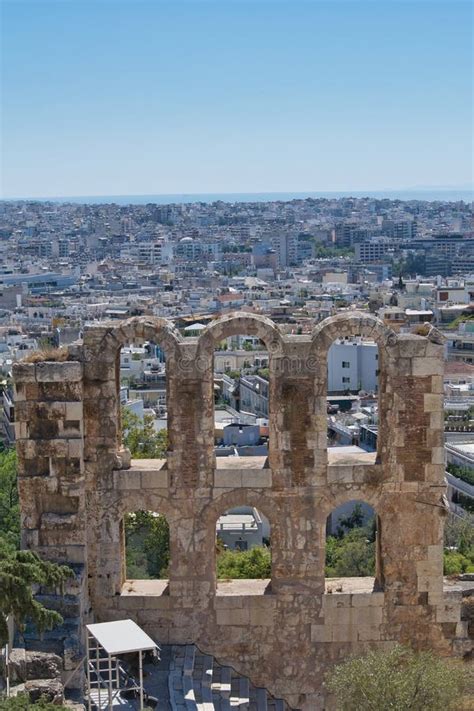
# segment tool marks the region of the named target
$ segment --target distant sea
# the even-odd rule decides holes
[[[317,192],[221,193],[197,194],[186,193],[180,194],[130,195],[88,196],[61,197],[9,198],[9,201],[19,200],[62,203],[99,204],[115,203],[120,205],[152,203],[156,204],[203,203],[212,203],[218,201],[233,203],[288,201],[297,199],[316,198],[324,198],[333,199],[346,197],[400,200],[408,201],[413,200],[453,202],[461,201],[472,202],[474,198],[474,190],[460,189],[409,189],[405,190],[365,191]]]

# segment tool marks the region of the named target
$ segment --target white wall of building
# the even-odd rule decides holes
[[[342,392],[346,390],[363,390],[369,392],[376,392],[378,385],[378,349],[376,344],[372,342],[348,341],[333,343],[328,354],[328,392]]]

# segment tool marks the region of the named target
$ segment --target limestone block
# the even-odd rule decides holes
[[[343,608],[342,606],[338,608],[331,608],[325,609],[324,613],[325,623],[331,625],[350,625],[353,620],[353,611],[352,607]],[[359,613],[359,610],[357,610],[357,617]]]
[[[32,363],[23,362],[19,362],[12,365],[12,374],[15,382],[20,383],[29,383],[36,382],[36,364]]]
[[[465,621],[459,621],[456,625],[456,630],[455,634],[457,638],[467,638],[469,635],[469,624],[467,620]]]
[[[372,606],[379,607],[377,606],[383,607],[385,600],[385,593],[381,592],[372,592],[370,593],[361,593],[352,595],[352,606],[357,608],[362,607]]]
[[[250,623],[250,611],[248,607],[244,608],[228,609],[226,610],[216,609],[216,622],[218,626],[248,626]]]
[[[438,394],[424,393],[424,410],[426,413],[430,412],[438,412],[443,410],[443,401],[442,397]]]
[[[114,470],[113,473],[113,477],[114,487],[119,490],[140,489],[141,487],[141,477],[139,471],[129,470]]]
[[[419,376],[423,377],[428,376],[442,376],[444,372],[444,364],[443,360],[436,358],[415,357],[412,361],[412,372],[413,376]]]
[[[66,420],[75,421],[81,421],[83,416],[83,405],[82,400],[78,402],[66,402],[65,407],[65,416]]]
[[[443,561],[443,548],[442,544],[438,545],[427,545],[428,561],[435,561],[437,565],[441,565]]]
[[[325,610],[329,608],[338,607],[336,608],[345,607],[349,607],[352,605],[352,601],[353,597],[352,594],[342,593],[334,593],[332,594],[325,594],[323,597],[323,609]]]
[[[221,488],[237,488],[242,486],[242,474],[241,470],[222,470],[216,469],[214,472],[214,486]]]
[[[84,445],[82,439],[69,439],[67,445],[68,443],[68,458],[82,458],[83,456]]]
[[[425,464],[425,478],[427,482],[436,482],[444,486],[444,473],[445,471],[444,462],[441,464]]]
[[[381,626],[377,624],[361,624],[357,626],[358,634],[358,640],[363,641],[379,641],[381,638]]]
[[[327,472],[328,482],[329,484],[334,483],[353,483],[353,474],[354,468],[350,466],[333,465],[328,466]]]
[[[17,382],[14,386],[14,399],[15,403],[24,402],[27,398],[25,385],[22,383]]]
[[[268,488],[271,488],[272,484],[272,469],[267,469],[253,470],[255,469],[242,470],[242,487]]]
[[[139,595],[121,595],[119,601],[119,606],[121,611],[132,611],[141,610],[145,609],[146,605],[146,597]],[[154,597],[149,599],[155,599]]]
[[[244,602],[246,602],[246,598],[242,596],[236,595],[231,595],[219,594],[219,590],[214,599],[214,605],[215,609],[225,610],[241,608],[244,606]]]
[[[444,394],[444,376],[445,375],[441,374],[432,376],[431,381],[431,389],[432,393],[437,394]],[[444,369],[444,361],[443,363],[443,371]]]
[[[323,625],[311,624],[311,642],[316,643],[332,642],[331,628],[329,625],[321,624]]]
[[[169,610],[171,607],[171,599],[169,595],[163,594],[161,595],[145,596],[143,599],[143,608],[146,610]]]
[[[445,602],[436,608],[436,622],[441,623],[456,623],[460,622],[461,610],[460,605],[455,602],[453,603],[449,603]]]
[[[444,447],[433,447],[431,451],[432,453],[431,460],[432,464],[445,465],[446,456]]]
[[[82,364],[77,362],[50,362],[44,361],[36,364],[36,378],[37,382],[59,382],[64,381],[77,382],[82,379]]]
[[[441,344],[435,343],[429,340],[428,340],[426,344],[426,354],[427,358],[436,358],[442,361],[444,358],[444,346]]]
[[[168,489],[168,471],[165,469],[161,469],[154,471],[141,471],[141,486],[146,489],[153,488],[161,488]]]
[[[356,642],[358,639],[358,633],[359,625],[332,624],[330,627],[331,635],[331,640],[334,642]]]
[[[412,334],[398,334],[398,341],[400,356],[406,358],[422,357],[426,355],[426,350],[428,341],[423,337]]]
[[[357,608],[354,612],[353,621],[356,625],[381,625],[383,618],[383,606],[370,606],[366,607]]]
[[[25,439],[27,439],[29,435],[29,430],[27,422],[15,422],[14,426],[15,432],[15,436],[16,440]]]
[[[259,607],[250,607],[250,625],[253,627],[260,626],[269,627],[273,627],[275,622],[275,612],[272,608],[266,609]]]

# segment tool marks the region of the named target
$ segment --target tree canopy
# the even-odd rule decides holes
[[[142,420],[127,407],[122,407],[122,439],[125,446],[130,450],[132,457],[137,458],[158,459],[165,458],[168,444],[167,430],[163,429],[158,431],[155,428],[153,415],[146,414]]]
[[[31,551],[22,551],[16,550],[4,539],[0,538],[0,589],[2,593],[0,597],[0,647],[8,642],[7,618],[12,614],[18,627],[22,629],[28,620],[32,621],[39,632],[51,629],[64,621],[58,612],[46,608],[33,597],[32,585],[39,585],[49,588],[55,588],[62,587],[65,581],[73,574],[68,567],[41,560],[37,554]]]
[[[125,516],[126,560],[127,577],[136,579],[163,578],[167,577],[170,553],[169,534],[169,526],[166,518],[162,515],[148,511],[139,511]]]
[[[335,667],[328,677],[326,685],[329,691],[335,696],[338,711],[427,711],[443,711],[461,708],[460,702],[469,680],[468,673],[461,663],[438,658],[430,652],[416,652],[409,648],[398,645],[388,651],[371,651],[364,656],[351,659]]]
[[[40,585],[50,588],[61,587],[73,573],[68,567],[41,560],[35,552],[18,550],[20,542],[20,521],[15,450],[11,449],[0,452],[0,625],[0,647],[8,641],[7,618],[12,614],[17,625],[21,629],[29,619],[34,623],[39,632],[51,629],[62,622],[61,614],[46,608],[33,597],[32,585]]]
[[[250,579],[271,578],[271,553],[270,548],[263,546],[256,546],[247,551],[231,550],[218,551],[217,560],[217,577],[220,579]]]

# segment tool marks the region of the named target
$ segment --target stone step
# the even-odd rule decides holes
[[[268,697],[266,689],[262,688],[256,688],[256,705],[257,711],[267,711],[267,699]]]
[[[239,677],[239,695],[240,703],[239,707],[240,711],[248,711],[248,708],[250,700],[250,696],[249,679],[246,677]]]
[[[184,675],[188,676],[192,676],[194,670],[194,666],[196,649],[195,645],[186,645],[183,666],[183,671]]]
[[[229,667],[221,667],[221,672],[220,691],[224,698],[230,698],[231,691],[232,669]]]
[[[198,704],[197,706],[195,695],[193,683],[193,679],[188,675],[183,675],[183,692],[186,709],[186,711],[198,711]]]
[[[264,688],[253,687],[248,678],[237,673],[231,667],[218,665],[212,656],[203,653],[194,645],[173,645],[171,649],[168,682],[169,695],[172,711],[287,711],[287,707],[283,700],[272,698]]]

